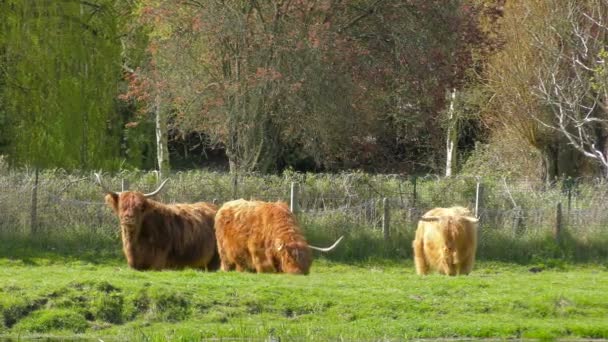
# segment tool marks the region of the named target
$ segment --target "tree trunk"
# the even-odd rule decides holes
[[[452,175],[456,165],[456,161],[458,137],[458,119],[454,110],[456,95],[456,89],[454,88],[451,93],[450,98],[450,103],[448,113],[448,126],[447,130],[446,151],[446,167],[445,176],[449,177]]]
[[[159,176],[159,181],[167,177],[170,169],[168,145],[168,134],[166,113],[164,111],[161,105],[161,97],[157,93],[155,101],[156,137],[157,153],[157,157]]]
[[[543,164],[545,180],[546,184],[552,184],[556,179],[559,175],[558,159],[559,155],[559,150],[556,144],[552,144],[544,147],[541,151],[543,160],[542,159]]]

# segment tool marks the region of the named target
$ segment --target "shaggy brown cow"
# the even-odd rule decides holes
[[[477,240],[477,219],[473,217],[469,210],[463,207],[453,207],[451,208],[435,208],[424,214],[420,219],[413,244],[414,257],[417,274],[422,275],[427,274],[430,269],[435,269],[440,273],[450,275],[469,274],[472,269],[475,257]]]
[[[227,271],[235,269],[239,271],[270,272],[280,272],[296,274],[308,274],[312,261],[311,249],[327,252],[335,248],[342,238],[338,239],[331,247],[325,248],[310,246],[300,231],[296,218],[291,212],[286,203],[276,202],[249,201],[241,199],[228,202],[222,205],[216,216],[215,223],[219,253],[221,258],[222,270]]]
[[[100,176],[96,173],[97,181],[106,194],[105,198],[106,204],[119,216],[123,246],[123,251],[128,263],[132,268],[140,270],[180,269],[185,267],[189,267],[207,270],[218,270],[220,262],[217,250],[214,226],[214,217],[218,208],[213,204],[202,202],[190,204],[174,204],[168,205],[149,199],[160,191],[167,181],[166,179],[154,192],[147,194],[135,191],[111,192],[103,185]]]

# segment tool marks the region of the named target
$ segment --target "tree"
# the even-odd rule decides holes
[[[548,1],[539,2],[506,2],[504,16],[499,22],[500,26],[500,36],[503,41],[503,46],[498,52],[490,57],[486,70],[483,75],[485,88],[488,101],[483,113],[485,124],[492,128],[495,136],[512,135],[516,137],[538,151],[542,159],[544,178],[548,181],[552,181],[561,173],[559,169],[559,148],[564,144],[553,131],[540,123],[537,119],[548,121],[551,117],[548,109],[532,91],[538,81],[537,71],[540,67],[539,51],[533,43],[535,33],[546,31],[544,21],[554,8],[559,7]],[[497,141],[505,140],[497,137]]]
[[[115,157],[118,147],[117,142],[108,133],[109,127],[108,123],[113,121],[114,92],[119,72],[120,47],[118,40],[116,16],[109,1],[77,1],[39,2],[10,0],[0,2],[1,23],[0,40],[3,44],[0,66],[4,83],[0,96],[11,132],[9,151],[11,160],[18,164],[29,164],[36,167],[93,168],[118,166],[118,161]]]
[[[597,162],[603,170],[604,177],[608,177],[608,70],[606,65],[608,58],[606,47],[608,43],[608,2],[599,0],[569,1],[561,3],[546,16],[546,27],[544,31],[534,33],[533,46],[538,49],[541,64],[537,74],[536,96],[550,109],[550,117],[533,116],[540,124],[567,139],[568,143],[585,156]]]
[[[458,122],[462,113],[459,108],[453,108],[458,95],[474,80],[474,73],[481,72],[487,56],[495,50],[497,43],[492,35],[494,23],[502,14],[502,1],[421,1],[361,1],[368,6],[354,6],[355,19],[347,24],[349,35],[367,49],[370,68],[363,68],[364,74],[377,89],[378,96],[375,110],[383,113],[382,120],[387,123],[384,134],[391,132],[396,139],[390,143],[410,149],[407,153],[409,158],[428,163],[427,169],[440,169],[435,162],[446,155],[446,173],[450,173],[455,160],[458,132]],[[441,151],[445,145],[449,146],[445,155]],[[449,122],[445,125],[436,125],[437,121]],[[447,140],[442,138],[447,136],[451,138]]]
[[[310,4],[299,1],[244,2],[240,1],[208,2],[186,1],[146,1],[140,12],[140,22],[144,25],[155,24],[149,49],[154,56],[142,69],[154,69],[163,76],[163,85],[138,78],[132,88],[146,82],[150,86],[141,92],[143,101],[150,101],[150,95],[163,89],[168,107],[170,130],[183,135],[193,131],[205,132],[213,143],[220,144],[226,149],[232,171],[275,171],[293,148],[304,151],[320,163],[330,163],[335,160],[345,159],[345,151],[365,128],[369,121],[354,110],[350,100],[352,92],[348,75],[340,74],[344,64],[336,51],[342,42],[335,40],[325,22],[332,11],[332,2],[326,1]]]

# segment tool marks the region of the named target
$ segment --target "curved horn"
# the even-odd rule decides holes
[[[94,173],[98,184],[106,194],[117,194],[114,192],[109,190],[104,184],[101,179],[101,177],[99,173]]]
[[[323,252],[328,252],[335,248],[340,242],[343,238],[345,236],[341,236],[332,246],[325,248],[316,247],[311,245],[309,245],[310,248],[316,250]]]
[[[480,220],[478,219],[480,218],[472,217],[465,216],[464,219],[472,223],[476,223]]]
[[[144,197],[149,198],[147,197],[151,197],[159,193],[162,189],[169,179],[165,179],[156,190],[150,193],[144,194]]]

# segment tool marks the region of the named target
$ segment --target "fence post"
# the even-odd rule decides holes
[[[553,236],[556,242],[559,243],[561,242],[562,228],[562,206],[561,202],[558,202],[556,208],[556,213],[555,224],[553,228]]]
[[[36,166],[35,171],[34,185],[32,189],[31,202],[30,225],[31,233],[33,234],[37,233],[38,224],[37,221],[37,200],[39,180],[39,170]]]
[[[518,206],[516,206],[514,212],[514,230],[517,235],[521,235],[523,232],[525,228],[523,218],[523,211],[522,207]]]
[[[237,199],[238,191],[238,173],[235,171],[233,174],[232,185],[233,189],[232,190],[232,199]]]
[[[482,201],[483,195],[483,185],[479,179],[476,185],[475,211],[475,217],[479,220],[478,223],[477,236],[478,234],[478,241],[481,241],[481,233],[482,223],[480,215],[480,209],[481,211],[483,205]]]
[[[399,188],[399,192],[400,204],[403,209],[404,206],[403,194],[402,189],[402,183],[400,179],[398,184]]]
[[[417,192],[417,177],[415,176],[411,179],[413,187],[411,202],[410,207],[409,209],[408,207],[408,217],[409,221],[414,225],[416,221],[414,217],[415,217],[416,210]]]
[[[298,191],[298,187],[296,182],[292,182],[291,184],[290,203],[290,208],[291,212],[295,214],[297,213],[299,209],[297,203]]]
[[[123,178],[121,180],[121,191],[126,191],[128,188],[129,187],[128,180],[127,180]]]
[[[479,180],[476,185],[476,189],[475,208],[475,215],[478,219],[480,216],[480,209],[482,208],[483,202],[482,204],[483,188],[483,184]]]
[[[417,178],[415,175],[412,180],[413,184],[412,204],[412,208],[413,206],[415,209],[417,197]]]
[[[389,199],[387,198],[383,198],[383,213],[382,228],[385,242],[388,242],[390,233],[390,216]]]

